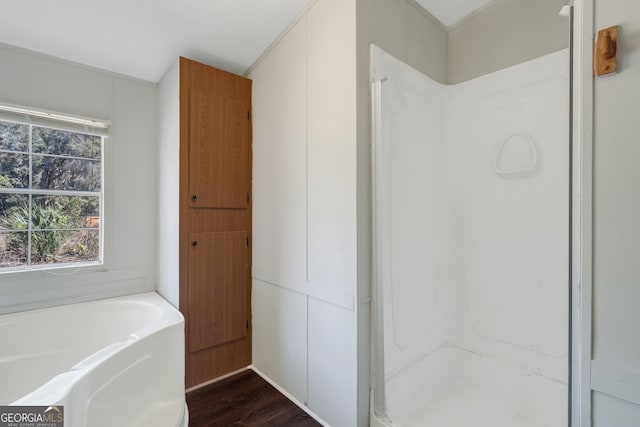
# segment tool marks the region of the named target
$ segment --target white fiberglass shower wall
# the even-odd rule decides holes
[[[453,86],[439,84],[379,49],[372,46],[374,169],[374,392],[372,425],[439,427],[557,427],[567,425],[568,392],[569,238],[569,52],[564,50]]]

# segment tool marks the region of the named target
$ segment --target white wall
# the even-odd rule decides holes
[[[249,76],[253,81],[253,360],[255,366],[334,427],[356,425],[357,392],[356,315],[355,305],[356,283],[356,81],[355,0],[319,0],[312,5],[286,35],[254,66]]]
[[[49,306],[146,291],[155,289],[156,147],[156,106],[157,88],[155,84],[133,79],[0,44],[0,102],[4,102],[112,121],[111,137],[107,139],[105,149],[106,175],[105,196],[105,258],[107,269],[103,271],[81,271],[65,276],[56,276],[43,272],[13,273],[0,276],[0,313],[38,307]]]
[[[156,234],[157,244],[156,249],[157,287],[158,293],[170,302],[174,307],[179,308],[179,190],[180,176],[179,172],[180,124],[179,97],[180,81],[179,59],[177,58],[158,85],[158,103],[157,114],[158,132],[157,165],[157,221]]]
[[[448,56],[447,60],[448,82],[452,84],[458,83],[477,77],[567,48],[569,43],[569,25],[568,18],[559,16],[560,9],[568,2],[564,0],[501,0],[489,2],[486,7],[464,19],[448,30]]]
[[[594,141],[594,186],[593,317],[593,361],[592,365],[593,413],[595,427],[631,427],[640,425],[640,339],[638,339],[637,326],[640,322],[640,289],[638,282],[640,267],[638,260],[640,236],[640,194],[637,188],[640,178],[638,137],[640,126],[637,118],[640,89],[640,6],[636,0],[595,0],[595,30],[621,24],[620,41],[618,47],[620,68],[617,75],[595,81]]]
[[[370,44],[374,44],[390,54],[437,81],[443,83],[447,81],[447,66],[448,36],[447,29],[426,11],[412,0],[357,0],[358,74],[359,79],[365,78],[362,84],[368,84],[370,64],[369,49]]]

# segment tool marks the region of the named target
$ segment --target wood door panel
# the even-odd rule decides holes
[[[190,233],[191,246],[189,260],[189,314],[188,346],[190,353],[246,337],[248,333],[248,244],[248,235],[246,231]]]
[[[248,366],[252,363],[251,350],[251,339],[248,337],[195,352],[187,352],[185,361],[187,367],[185,381],[187,389]]]
[[[247,195],[251,190],[251,117],[246,114],[251,111],[251,80],[184,58],[180,58],[180,239],[179,246],[180,310],[185,315],[186,355],[186,386],[191,387],[249,365],[251,360],[251,251],[246,245],[246,237],[251,238],[251,198],[247,203]],[[209,237],[214,243],[203,243],[207,234],[242,231],[246,234],[218,241],[219,236]],[[240,289],[228,288],[226,284],[233,282],[242,284]],[[238,280],[219,280],[226,276],[237,276]],[[196,251],[191,242],[198,240],[198,248],[206,251]],[[223,299],[234,300],[230,304],[220,303]],[[223,260],[215,259],[216,254],[222,254]],[[198,197],[195,202],[190,199],[195,193]],[[238,308],[231,311],[230,307],[237,304]],[[230,267],[238,262],[242,267]],[[245,253],[240,249],[244,244]]]
[[[250,223],[251,219],[250,214],[247,209],[190,209],[191,213],[190,220],[191,224],[190,229],[190,233],[207,232],[231,231],[244,230],[250,230]]]
[[[189,176],[190,206],[208,208],[247,208],[249,204],[250,146],[249,107],[248,103],[202,91],[192,90],[190,96]]]

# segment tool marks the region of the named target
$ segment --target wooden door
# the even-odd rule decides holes
[[[250,116],[248,103],[209,92],[194,90],[190,93],[189,187],[191,196],[190,207],[225,208],[247,208],[249,201],[249,151],[249,122]]]
[[[248,236],[246,231],[236,231],[232,232],[220,232],[192,233],[189,261],[189,306],[189,351],[194,352],[246,337],[248,333],[249,322],[247,309],[248,287]]]
[[[192,387],[247,366],[251,363],[251,240],[251,80],[184,58],[180,58],[180,259],[180,309],[185,318],[186,351],[185,356],[186,388]]]

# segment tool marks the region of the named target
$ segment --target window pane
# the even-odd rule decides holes
[[[42,156],[33,154],[33,188],[38,189],[80,191],[100,191],[101,178],[100,161],[72,159],[57,157]]]
[[[101,196],[65,195],[64,192],[100,192],[102,183],[102,137],[73,132],[13,123],[0,120],[0,189],[15,189],[33,194],[0,194],[0,268],[10,268],[100,261]],[[39,190],[57,190],[64,195],[54,195],[37,194]]]
[[[33,129],[33,152],[38,153],[87,158],[96,159],[100,160],[101,154],[101,145],[102,137],[90,135],[34,126]]]
[[[0,268],[27,266],[28,232],[6,232],[0,231]]]
[[[0,232],[4,231],[19,230],[26,230],[28,227],[28,196],[23,194],[0,194]]]
[[[56,264],[82,262],[99,261],[99,230],[82,230],[80,231],[36,231],[32,233],[32,256],[31,254],[32,265],[47,264]]]
[[[29,219],[28,196],[21,194],[0,194],[0,267],[17,267],[27,265],[28,259],[28,229]]]
[[[4,121],[0,121],[0,150],[19,151],[25,152],[28,151],[29,129],[29,125],[19,124]]]
[[[28,188],[29,184],[29,159],[27,154],[21,154],[0,152],[0,188]]]
[[[73,257],[73,262],[79,262],[98,261],[100,249],[99,240],[100,232],[96,229],[91,229],[89,230],[75,231],[71,233],[64,246],[67,256]]]
[[[100,214],[99,197],[67,196],[33,196],[32,209],[33,229],[91,228],[99,228]]]

